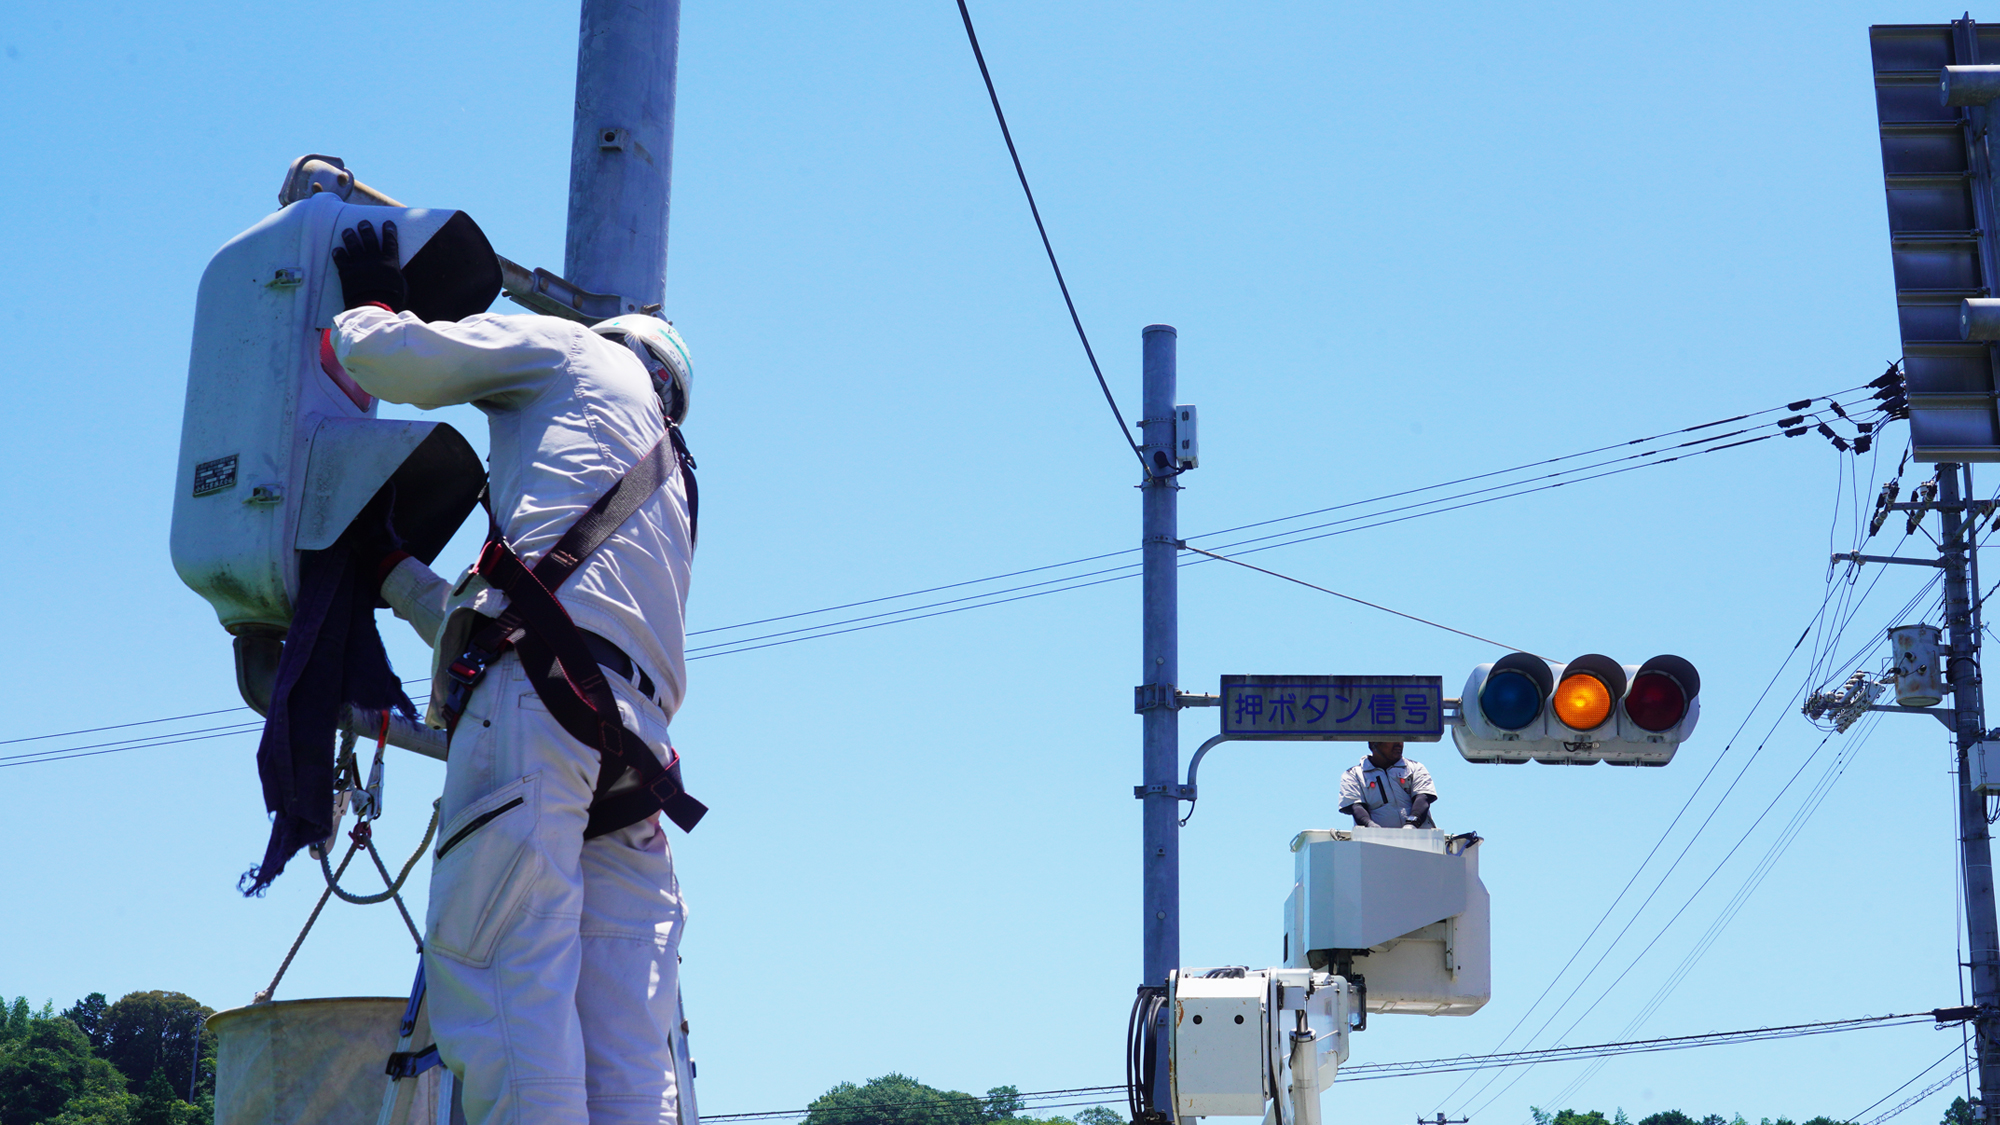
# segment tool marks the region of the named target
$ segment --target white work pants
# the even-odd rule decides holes
[[[678,1018],[677,950],[685,917],[664,832],[654,820],[585,842],[582,832],[599,767],[599,753],[569,737],[544,707],[513,654],[494,664],[472,696],[452,743],[427,914],[425,959],[431,1022],[442,1060],[459,1078],[468,1125],[673,1125],[677,1098],[669,1030]],[[624,722],[661,753],[668,744],[665,713],[612,676]]]

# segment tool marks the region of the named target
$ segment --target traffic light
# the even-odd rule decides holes
[[[1700,675],[1689,661],[1675,655],[1656,656],[1639,665],[1623,665],[1608,657],[1592,653],[1560,665],[1526,653],[1514,653],[1474,669],[1460,698],[1460,719],[1452,733],[1463,757],[1472,762],[1568,764],[1664,765],[1672,759],[1677,745],[1691,734],[1699,717]]]
[[[345,305],[330,254],[343,232],[364,219],[398,225],[411,311],[427,320],[459,319],[485,310],[501,288],[498,259],[475,223],[461,212],[350,204],[328,191],[291,203],[228,242],[210,261],[198,291],[171,531],[171,559],[184,582],[210,602],[225,630],[238,637],[239,673],[245,673],[246,641],[274,663],[277,642],[290,624],[300,551],[330,548],[378,491],[393,491],[393,523],[413,555],[431,562],[474,506],[484,475],[480,459],[461,435],[443,423],[378,419],[376,402],[347,375],[332,352],[330,327]]]

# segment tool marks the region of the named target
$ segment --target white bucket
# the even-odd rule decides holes
[[[399,1026],[407,1001],[401,998],[351,997],[266,1002],[211,1015],[206,1025],[217,1034],[215,1125],[376,1125],[389,1081],[384,1066],[397,1047]],[[430,1125],[437,1121],[437,1095],[444,1068],[436,1066],[418,1077],[406,1125]],[[426,1028],[420,1028],[415,1050],[429,1045]]]

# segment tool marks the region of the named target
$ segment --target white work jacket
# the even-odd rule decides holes
[[[414,315],[365,306],[342,313],[335,321],[335,355],[356,383],[378,398],[428,409],[459,403],[475,404],[489,420],[489,499],[510,546],[530,568],[610,486],[627,472],[665,433],[661,407],[648,373],[632,353],[580,324],[550,316],[482,314],[455,322],[424,322]],[[692,550],[685,476],[677,471],[555,593],[576,624],[615,643],[652,676],[660,703],[671,718],[685,696],[684,619]],[[431,724],[443,725],[437,707],[445,695],[446,670],[478,623],[471,613],[497,618],[506,608],[506,597],[467,569],[453,588],[431,640],[435,650]],[[391,577],[410,580],[409,566]]]
[[[1371,819],[1380,827],[1403,827],[1416,795],[1426,794],[1436,798],[1437,792],[1428,771],[1419,763],[1403,758],[1385,770],[1375,765],[1371,757],[1364,755],[1359,764],[1348,769],[1341,779],[1338,809],[1344,812],[1357,803],[1369,809]]]

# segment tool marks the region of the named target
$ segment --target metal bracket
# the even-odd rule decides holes
[[[637,301],[614,294],[601,294],[588,291],[542,268],[528,269],[503,257],[498,258],[502,273],[502,289],[509,299],[536,312],[590,324],[626,313],[642,312]]]
[[[589,324],[627,313],[657,313],[658,306],[641,306],[637,300],[614,294],[593,293],[542,268],[528,269],[496,253],[502,276],[502,291],[516,303],[535,312]],[[308,153],[291,163],[278,195],[281,208],[324,191],[335,193],[345,202],[401,208],[406,205],[357,180],[339,157]],[[623,147],[627,133],[617,128],[611,144],[601,142],[600,147]]]
[[[1929,715],[1936,718],[1950,730],[1955,730],[1956,713],[1953,709],[1939,708],[1921,708],[1870,704],[1864,708],[1866,711],[1888,713]]]
[[[1944,561],[1863,554],[1858,552],[1844,552],[1832,554],[1831,562],[1848,561],[1859,563],[1875,563],[1913,565],[1943,568]]]
[[[2000,501],[1988,500],[1973,500],[1964,502],[1949,504],[1933,502],[1917,502],[1891,503],[1885,506],[1886,510],[1897,511],[1966,511],[1989,515],[2000,507]]]
[[[1133,792],[1134,799],[1143,799],[1148,796],[1157,796],[1162,795],[1171,796],[1178,800],[1194,801],[1196,797],[1196,787],[1191,784],[1168,785],[1163,783],[1151,785],[1135,785]]]
[[[1134,713],[1143,713],[1148,710],[1162,708],[1174,710],[1197,707],[1221,707],[1221,696],[1212,694],[1180,692],[1172,684],[1137,685],[1134,689]]]

